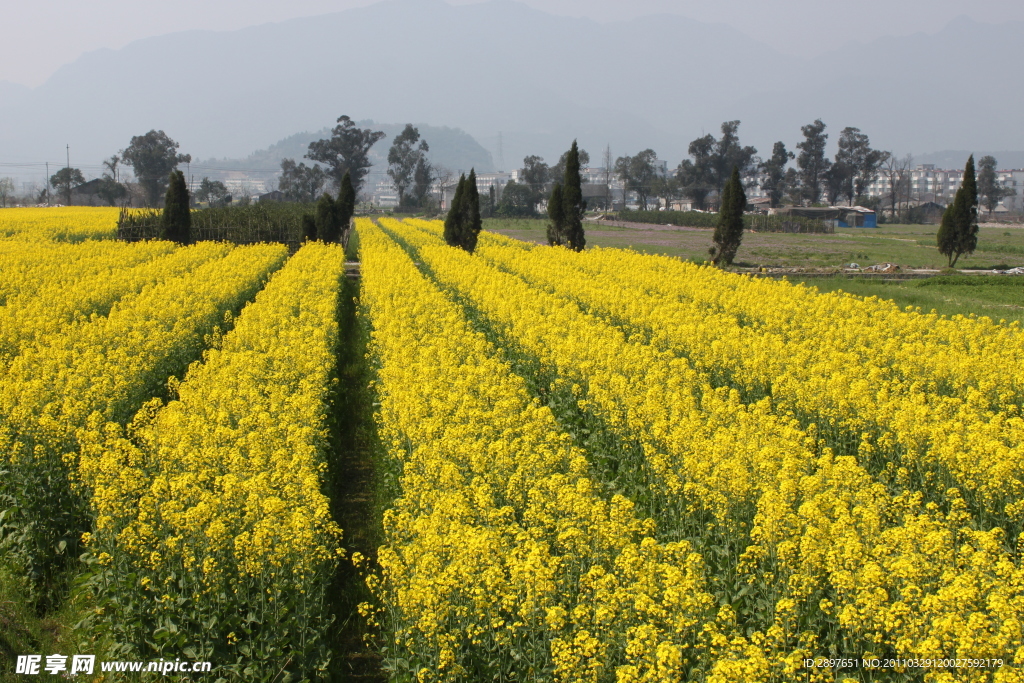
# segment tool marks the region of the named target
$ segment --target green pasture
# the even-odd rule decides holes
[[[891,262],[906,268],[927,268],[940,269],[946,266],[946,259],[938,253],[935,243],[936,225],[884,225],[878,228],[837,228],[835,234],[745,233],[735,265],[739,267],[777,267],[838,268],[852,262],[863,266]],[[711,241],[712,229],[685,229],[654,225],[642,228],[628,228],[588,223],[585,226],[588,245],[629,248],[648,253],[667,254],[699,262],[706,260]],[[961,257],[956,265],[963,269],[1002,269],[1024,265],[1024,227],[981,227],[979,237],[979,246],[973,255]],[[529,241],[544,243],[546,219],[486,219],[483,228]]]
[[[875,296],[893,301],[901,307],[911,306],[925,313],[933,311],[950,317],[956,314],[986,316],[994,320],[1018,321],[1024,325],[1024,276],[986,275],[942,275],[929,278],[910,280],[872,280],[843,277],[811,278],[789,277],[789,281],[802,282],[823,292],[840,290],[863,297]]]
[[[764,267],[804,268],[817,271],[829,271],[854,262],[862,267],[883,263],[895,263],[904,270],[914,268],[939,270],[946,266],[946,259],[938,253],[935,244],[936,225],[883,225],[878,228],[837,228],[835,234],[746,233],[735,264],[739,268]],[[793,282],[803,281],[823,292],[841,290],[863,296],[875,296],[892,300],[902,307],[913,306],[927,313],[933,310],[944,315],[969,314],[1024,323],[1024,276],[984,275],[945,275],[915,280],[865,279],[842,276],[812,277],[794,273],[787,277]],[[637,229],[586,223],[587,246],[631,248],[641,252],[671,255],[701,263],[706,259],[712,233],[710,229],[674,229],[664,226],[653,226]],[[1024,227],[981,227],[977,252],[958,261],[957,268],[967,270],[1005,269],[1024,265]],[[486,219],[483,228],[528,241],[546,243],[545,219]]]

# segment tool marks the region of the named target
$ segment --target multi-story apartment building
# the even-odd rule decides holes
[[[384,208],[393,208],[398,206],[398,192],[390,177],[385,174],[372,174],[376,175],[376,179],[367,176],[365,183],[365,192],[370,195],[372,204],[377,207]]]
[[[1014,170],[999,171],[997,175],[1002,186],[1007,189],[1013,191],[1013,194],[1003,198],[1000,205],[1008,211],[1013,212],[1024,212],[1024,170],[1016,169]]]
[[[493,185],[499,197],[505,185],[511,182],[520,182],[521,170],[517,169],[509,172],[480,173],[476,175],[476,182],[478,191],[482,196],[487,194]]]
[[[963,170],[937,169],[932,164],[921,164],[908,172],[908,187],[903,200],[917,204],[932,202],[941,205],[948,205],[953,199],[963,180]],[[1024,210],[1024,196],[1024,170],[1003,170],[997,172],[997,178],[1000,185],[1015,192],[1002,200],[996,211],[1004,212]],[[891,181],[889,177],[881,174],[868,188],[868,195],[885,198],[890,196]]]
[[[963,170],[936,169],[933,164],[922,164],[906,172],[905,179],[904,200],[917,203],[934,202],[943,206],[950,202],[962,183]],[[866,187],[868,196],[883,198],[891,197],[893,178],[881,171],[874,181]]]

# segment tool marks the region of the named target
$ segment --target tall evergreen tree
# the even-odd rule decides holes
[[[331,138],[318,140],[309,144],[306,158],[325,164],[328,168],[327,174],[339,183],[346,172],[350,172],[352,185],[358,192],[372,164],[368,156],[369,151],[377,141],[385,137],[385,133],[368,129],[359,129],[349,116],[343,115],[337,119],[338,125],[333,128]]]
[[[337,202],[339,229],[343,244],[347,247],[349,234],[351,227],[351,220],[355,212],[356,195],[354,187],[352,183],[350,173],[346,172],[342,179]]]
[[[416,205],[422,207],[426,207],[431,185],[436,179],[436,172],[433,166],[421,155],[418,160],[413,176],[413,193],[415,197]]]
[[[72,197],[72,189],[76,186],[85,183],[85,178],[79,169],[67,167],[60,170],[50,178],[50,185],[55,189],[59,190],[64,197],[64,201],[66,205],[71,205]]]
[[[315,218],[316,230],[318,239],[325,242],[337,242],[340,237],[338,227],[338,208],[335,202],[329,193],[325,192],[320,197],[316,205]]]
[[[466,181],[465,175],[461,175],[456,188],[452,202],[444,222],[444,230],[443,234],[445,241],[448,245],[457,247],[461,246],[462,226],[464,215],[464,200]]]
[[[547,226],[547,238],[550,246],[559,246],[564,244],[565,225],[563,191],[561,183],[556,182],[552,190],[548,203],[548,212],[549,222]]]
[[[179,170],[172,170],[169,176],[169,180],[162,217],[162,225],[164,238],[181,244],[188,244],[191,240],[191,218],[189,194],[183,173]]]
[[[466,186],[464,192],[464,215],[462,227],[461,247],[472,254],[475,249],[479,234],[482,229],[482,223],[479,194],[476,180],[475,169],[471,168],[470,174],[466,180]]]
[[[978,194],[973,155],[971,155],[966,164],[962,183],[955,196],[953,201],[944,214],[937,236],[938,250],[949,259],[949,267],[954,267],[959,257],[964,254],[971,254],[976,249],[979,229],[977,224],[978,202]]]
[[[533,193],[533,203],[538,203],[543,195],[544,189],[550,178],[550,168],[541,157],[534,155],[529,155],[522,160],[524,164],[520,174],[521,181],[529,186]]]
[[[302,215],[301,221],[303,236],[303,238],[308,241],[315,241],[317,238],[317,231],[316,220],[313,214],[306,213]]]
[[[743,214],[747,202],[745,192],[740,178],[738,166],[734,166],[733,171],[723,190],[718,222],[713,237],[714,246],[710,250],[713,263],[730,266],[741,243],[743,230]]]
[[[615,172],[622,181],[626,192],[636,192],[641,209],[647,211],[648,201],[653,181],[658,172],[656,167],[657,155],[653,149],[647,149],[640,152],[634,157],[626,156],[617,158],[615,165]]]
[[[286,158],[281,161],[281,173],[278,183],[278,190],[283,193],[288,201],[303,202],[313,202],[320,192],[328,177],[325,171],[316,163],[308,167],[303,163],[296,164],[295,160]]]
[[[787,150],[783,142],[779,141],[774,143],[773,150],[771,158],[761,163],[758,168],[764,173],[764,179],[760,188],[766,191],[772,208],[777,207],[787,191],[786,178],[786,167],[790,160],[795,158],[794,153]]]
[[[580,155],[576,140],[574,140],[566,158],[562,196],[564,228],[563,233],[567,246],[574,251],[583,251],[585,244],[585,238],[582,220],[586,209],[586,202],[583,197],[582,190],[582,181],[580,171]]]
[[[130,145],[120,153],[122,163],[132,167],[140,184],[146,192],[148,206],[157,207],[160,192],[164,191],[165,180],[178,164],[190,162],[192,156],[178,154],[179,143],[168,137],[163,131],[152,130],[143,136],[133,136]]]
[[[795,146],[801,151],[797,157],[803,198],[812,204],[818,202],[821,197],[826,178],[826,174],[832,162],[824,156],[828,135],[824,133],[826,125],[818,118],[812,123],[800,128],[806,139]]]
[[[833,167],[839,167],[839,171],[835,174],[841,177],[841,193],[852,206],[855,199],[863,195],[867,188],[877,177],[880,166],[888,155],[887,152],[872,149],[868,136],[855,127],[847,127],[842,130],[838,142],[838,149]]]
[[[955,203],[960,194],[959,189],[952,202],[944,210],[937,233],[937,245],[940,253],[948,258],[948,264],[952,268],[953,254],[955,250]]]
[[[1010,188],[1005,188],[1000,185],[996,171],[997,161],[994,157],[986,155],[978,161],[977,184],[977,190],[981,201],[990,214],[994,211],[1004,197],[1016,195],[1016,191]]]
[[[391,178],[399,196],[399,207],[406,207],[407,191],[414,182],[416,170],[420,162],[429,150],[429,146],[425,140],[420,140],[420,132],[411,124],[406,124],[405,128],[402,133],[395,137],[387,158],[389,166],[387,173]],[[416,141],[420,141],[420,146],[416,147]]]

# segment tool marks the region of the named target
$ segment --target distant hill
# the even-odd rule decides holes
[[[707,132],[717,133],[722,120],[741,119],[740,138],[766,156],[777,139],[791,148],[801,139],[800,126],[821,117],[833,146],[843,126],[859,126],[876,146],[901,153],[940,149],[1024,149],[1024,131],[1018,120],[1024,93],[1010,83],[1005,68],[979,68],[979,64],[1010,65],[1018,61],[1024,23],[981,24],[961,17],[937,33],[848,44],[856,35],[837,30],[837,50],[812,60],[786,56],[773,47],[770,34],[758,41],[729,27],[668,15],[605,23],[548,14],[509,0],[450,5],[438,0],[386,0],[366,7],[225,32],[189,31],[140,40],[117,50],[96,50],[59,69],[45,84],[28,91],[0,89],[0,162],[62,161],[65,143],[71,145],[73,163],[96,163],[127,145],[131,136],[162,128],[195,158],[240,159],[298,131],[319,131],[342,114],[380,121],[423,121],[464,130],[496,157],[500,134],[505,169],[516,168],[527,154],[539,154],[551,162],[576,139],[596,159],[609,143],[614,155],[633,154],[650,146],[673,167],[685,156],[689,141]],[[950,97],[951,84],[970,83],[970,90]]]
[[[234,174],[243,174],[253,178],[268,179],[279,173],[281,161],[286,158],[310,164],[305,155],[311,142],[331,136],[331,128],[324,128],[318,131],[298,133],[287,137],[263,149],[258,150],[243,158],[230,159],[226,158],[198,160],[191,164],[191,171],[197,179],[206,176],[215,179],[225,179]],[[494,170],[491,154],[471,136],[459,129],[413,123],[429,146],[428,157],[432,164],[453,170],[468,172],[473,167],[479,172],[488,172]],[[387,168],[387,155],[394,137],[404,129],[405,124],[378,124],[368,120],[358,121],[357,126],[384,132],[386,136],[370,149],[370,158],[374,165],[369,177],[372,181],[375,176],[384,176]]]
[[[342,114],[381,121],[423,121],[460,128],[494,146],[500,131],[506,167],[515,168],[528,153],[554,160],[577,137],[582,147],[595,152],[610,143],[616,154],[634,153],[648,146],[679,157],[702,127],[714,127],[723,119],[702,116],[709,102],[722,101],[734,86],[724,75],[742,73],[753,64],[773,72],[796,73],[801,64],[726,26],[699,23],[675,16],[607,24],[584,19],[553,16],[507,0],[455,6],[436,0],[387,0],[367,7],[226,32],[192,31],[139,40],[118,50],[95,50],[64,67],[19,102],[0,104],[0,149],[5,156],[37,161],[70,142],[77,158],[99,161],[151,128],[162,129],[182,144],[182,151],[204,158],[238,158],[300,130],[318,131]]]
[[[10,104],[18,101],[25,97],[31,92],[30,88],[26,86],[5,81],[0,81],[0,103]],[[0,107],[4,106],[0,104]]]

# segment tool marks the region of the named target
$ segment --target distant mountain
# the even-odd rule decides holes
[[[25,97],[31,92],[30,88],[26,86],[5,81],[0,81],[0,107],[14,103]]]
[[[195,158],[244,159],[253,149],[262,149],[299,131],[320,131],[342,114],[381,121],[423,121],[461,129],[483,144],[497,163],[499,139],[504,170],[519,167],[524,156],[537,153],[552,162],[577,139],[596,161],[607,144],[617,157],[651,147],[674,167],[685,155],[689,141],[731,119],[741,119],[740,138],[767,156],[775,139],[792,148],[800,139],[800,126],[822,117],[833,146],[843,126],[861,127],[875,145],[898,152],[950,148],[1024,149],[1024,132],[1015,116],[1023,104],[1005,69],[979,66],[1016,64],[1024,22],[983,25],[961,17],[936,34],[849,44],[813,61],[789,56],[732,28],[669,15],[606,23],[548,14],[508,0],[451,6],[439,0],[387,0],[367,7],[226,32],[190,31],[136,41],[121,49],[93,51],[57,71],[45,84],[28,92],[0,85],[0,162],[43,161],[70,143],[73,161],[96,163],[127,145],[131,137],[155,128],[164,130]],[[851,38],[839,31],[837,45]]]
[[[429,146],[428,157],[433,164],[467,172],[471,167],[483,173],[494,170],[491,154],[471,136],[459,129],[435,126],[422,123],[413,123],[422,138]],[[264,149],[254,152],[244,159],[198,162],[213,165],[226,165],[233,169],[246,170],[279,170],[281,160],[289,158],[299,161],[303,160],[311,142],[331,137],[331,128],[326,127],[314,133],[299,133],[288,137]],[[370,151],[370,156],[375,164],[387,164],[386,157],[393,138],[402,132],[406,124],[380,124],[368,119],[356,122],[360,128],[368,128],[386,134]]]
[[[261,178],[271,178],[279,172],[281,161],[287,158],[308,164],[313,163],[305,158],[310,142],[331,137],[331,128],[325,128],[313,133],[305,132],[292,135],[240,159],[218,159],[196,160],[190,167],[196,178],[207,176],[213,179],[225,179],[234,174],[243,173],[250,177]],[[442,166],[452,170],[468,172],[473,167],[479,172],[489,172],[495,170],[491,154],[471,136],[459,129],[421,124],[413,124],[429,147],[428,158],[434,166]],[[387,155],[393,138],[404,129],[405,124],[378,124],[368,120],[356,122],[359,127],[384,132],[386,136],[370,149],[370,159],[374,165],[370,175],[371,180],[376,176],[383,176],[387,169]]]
[[[0,157],[39,161],[47,151],[70,143],[78,158],[99,161],[151,128],[162,129],[183,145],[180,151],[203,157],[237,158],[300,130],[319,130],[342,114],[385,121],[423,121],[462,128],[478,139],[502,139],[506,166],[515,168],[528,153],[557,158],[577,137],[584,148],[595,152],[610,142],[618,155],[672,142],[677,157],[700,126],[689,123],[697,112],[735,86],[714,71],[735,71],[756,64],[773,70],[796,71],[796,63],[730,28],[673,17],[610,24],[550,15],[507,0],[451,7],[440,0],[387,0],[371,6],[227,32],[189,31],[136,41],[119,50],[96,50],[63,67],[21,101],[0,104]]]

